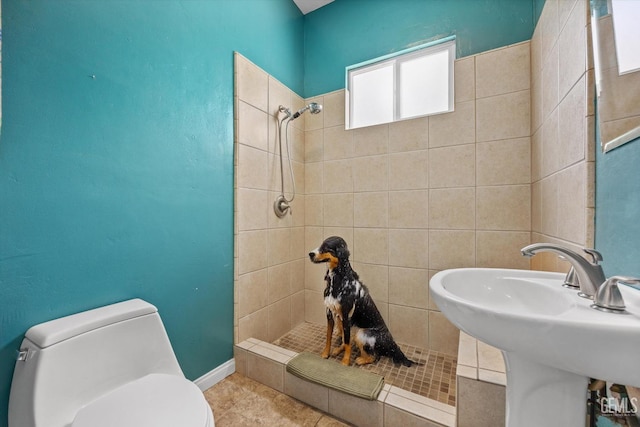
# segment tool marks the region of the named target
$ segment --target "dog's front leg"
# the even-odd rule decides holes
[[[327,309],[326,311],[327,323],[326,344],[321,356],[326,359],[329,357],[331,346],[331,342],[333,333],[334,323],[334,319],[331,310]]]
[[[350,362],[351,352],[350,331],[351,327],[350,322],[348,315],[344,316],[343,314],[342,325],[342,330],[344,353],[341,363],[346,366],[349,366]]]

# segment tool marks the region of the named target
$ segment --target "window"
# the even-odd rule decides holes
[[[346,128],[351,129],[446,112],[453,111],[454,100],[453,83],[453,65],[455,57],[455,36],[399,52],[395,54],[347,67],[346,110]]]

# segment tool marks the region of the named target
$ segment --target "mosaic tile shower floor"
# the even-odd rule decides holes
[[[387,357],[382,357],[378,362],[358,367],[384,376],[386,383],[425,397],[450,405],[455,406],[456,394],[456,357],[427,349],[398,343],[401,349],[409,359],[423,363],[419,366],[406,367],[401,365],[397,366]],[[299,353],[305,351],[319,354],[323,351],[326,331],[326,326],[309,323],[303,323],[272,343],[276,345]],[[333,348],[337,347],[340,340],[338,333],[334,329]],[[351,364],[355,367],[354,361],[358,354],[357,348],[352,354]],[[340,362],[342,355],[330,358]]]

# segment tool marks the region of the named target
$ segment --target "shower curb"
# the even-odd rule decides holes
[[[286,372],[286,365],[297,353],[257,339],[250,338],[234,346],[235,367],[237,372],[335,417],[358,426],[377,427],[405,425],[432,427],[456,427],[456,407],[415,394],[391,385],[385,384],[377,399],[372,401],[363,399],[314,383],[306,381]]]

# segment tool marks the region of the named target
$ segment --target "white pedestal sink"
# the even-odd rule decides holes
[[[502,350],[507,370],[507,402],[506,427],[585,426],[588,378],[595,378],[627,385],[640,386],[640,370],[637,365],[640,352],[640,291],[626,286],[619,287],[627,306],[627,312],[623,314],[604,313],[590,308],[592,301],[579,297],[576,292],[561,286],[564,280],[564,274],[522,270],[468,268],[441,271],[430,280],[430,288],[434,300],[444,315],[456,326],[473,337]]]

